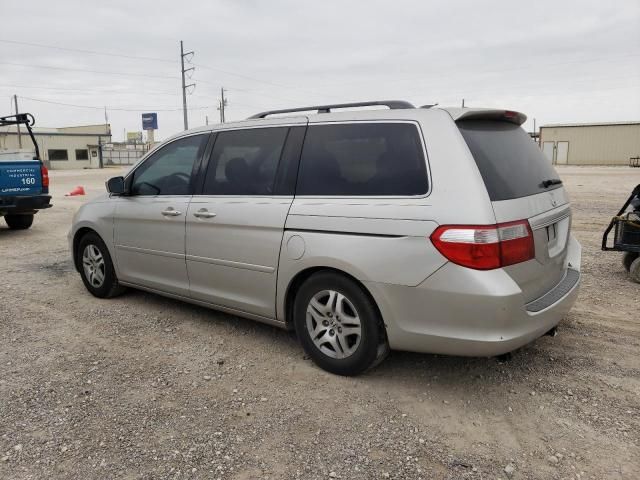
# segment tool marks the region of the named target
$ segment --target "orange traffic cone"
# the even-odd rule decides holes
[[[82,186],[78,186],[65,195],[66,196],[70,196],[85,195],[85,191],[83,187]]]

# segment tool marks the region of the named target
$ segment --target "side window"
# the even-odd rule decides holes
[[[218,133],[208,166],[202,194],[207,195],[272,195],[279,163],[289,127],[273,127],[224,131]]]
[[[415,125],[404,123],[354,123],[350,124],[320,125],[310,125],[305,138],[296,195],[348,196],[408,196],[425,194],[428,190],[428,179],[425,160],[418,130]]]
[[[176,140],[163,147],[144,162],[134,173],[131,191],[133,195],[190,195],[191,178],[194,165],[206,146],[208,135],[195,135]]]

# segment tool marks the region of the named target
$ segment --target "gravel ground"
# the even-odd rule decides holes
[[[74,185],[83,185],[90,197],[103,190],[103,181],[118,170],[51,172],[55,208],[38,214],[31,230],[16,233],[0,226],[0,479],[73,478],[85,479],[142,478],[280,479],[284,478],[397,479],[487,479],[640,478],[640,285],[631,283],[621,266],[619,254],[599,251],[601,231],[635,184],[640,183],[640,169],[568,167],[559,170],[574,201],[574,231],[583,245],[583,285],[577,305],[560,326],[558,337],[544,337],[515,353],[509,362],[393,352],[379,368],[358,378],[340,378],[321,371],[306,358],[292,334],[268,326],[134,290],[114,300],[97,300],[86,292],[70,261],[65,237],[73,214],[86,197],[63,197]]]

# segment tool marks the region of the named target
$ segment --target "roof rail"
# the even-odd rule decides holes
[[[416,108],[412,104],[406,101],[396,100],[387,100],[385,101],[374,101],[324,105],[294,108],[290,109],[274,110],[262,112],[251,116],[249,119],[257,119],[264,118],[270,115],[288,113],[311,111],[315,110],[319,113],[330,113],[331,109],[360,107],[377,106],[386,106],[390,109],[405,109]]]

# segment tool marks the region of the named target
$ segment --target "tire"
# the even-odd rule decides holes
[[[108,249],[100,237],[95,233],[87,233],[80,240],[76,253],[77,262],[84,285],[91,294],[99,298],[112,298],[124,292],[125,288],[119,285]]]
[[[630,276],[632,280],[638,283],[640,283],[640,257],[637,257],[631,264],[629,272]]]
[[[302,284],[295,297],[293,313],[296,332],[305,352],[320,368],[335,374],[347,376],[357,375],[380,363],[389,351],[382,320],[377,308],[361,286],[344,276],[331,272],[322,272],[313,275]],[[347,331],[354,332],[347,335]]]
[[[5,220],[7,224],[10,229],[19,230],[27,229],[31,227],[34,218],[34,214],[11,214],[5,216]]]
[[[625,252],[623,255],[622,259],[622,263],[626,271],[629,272],[633,261],[639,257],[639,254],[635,252]]]

